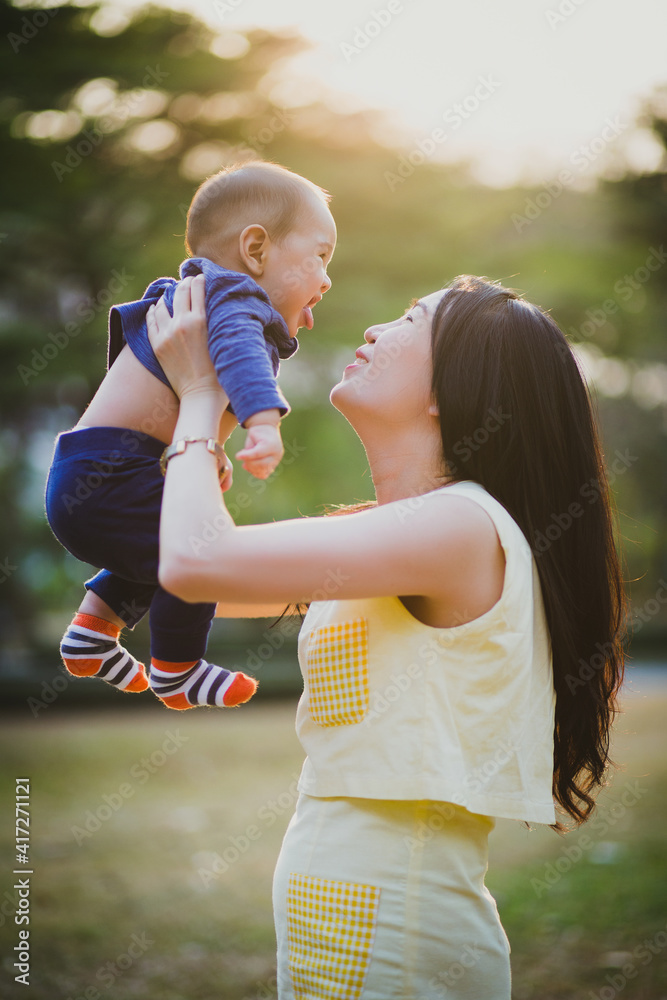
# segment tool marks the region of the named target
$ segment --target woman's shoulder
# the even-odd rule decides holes
[[[474,533],[477,525],[487,538],[493,537],[489,529],[493,525],[493,532],[505,549],[511,543],[528,549],[528,544],[521,529],[505,506],[482,485],[471,480],[453,482],[426,495],[431,500],[433,512],[446,501],[449,518],[455,518],[462,531]]]

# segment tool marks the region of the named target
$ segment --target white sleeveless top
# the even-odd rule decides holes
[[[444,487],[447,493],[467,497],[482,506],[494,523],[507,560],[502,597],[488,612],[471,622],[451,628],[428,627],[409,613],[398,597],[314,602],[309,608],[299,636],[299,660],[305,684],[296,719],[297,735],[307,755],[298,788],[309,796],[448,801],[480,814],[550,824],[556,821],[552,793],[555,692],[553,686],[551,650],[536,565],[524,535],[504,507],[476,482],[463,482]]]

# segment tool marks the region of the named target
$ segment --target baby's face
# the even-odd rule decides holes
[[[291,337],[295,336],[299,328],[313,329],[312,308],[332,285],[327,273],[327,267],[334,251],[336,240],[336,227],[332,216],[326,205],[314,196],[304,207],[295,227],[281,243],[270,245],[264,272],[258,282],[269,296],[274,307],[284,319]]]

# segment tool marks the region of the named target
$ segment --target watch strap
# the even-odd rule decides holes
[[[165,476],[168,463],[173,457],[184,453],[188,445],[194,443],[204,443],[208,451],[217,457],[220,468],[219,470],[221,475],[225,470],[225,455],[223,445],[213,438],[198,438],[190,436],[186,436],[165,447],[160,458],[160,470]]]

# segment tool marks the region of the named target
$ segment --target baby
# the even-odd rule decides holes
[[[46,489],[46,516],[57,539],[76,557],[103,569],[85,584],[86,594],[60,646],[66,669],[75,676],[97,676],[123,691],[152,690],[169,708],[188,709],[199,705],[236,706],[253,696],[258,682],[240,672],[232,672],[203,660],[215,604],[186,604],[158,586],[158,535],[165,463],[188,444],[164,450],[172,440],[179,403],[149,344],[146,327],[146,311],[162,296],[171,312],[176,280],[162,277],[152,283],[141,300],[112,308],[110,316],[108,372],[76,428],[58,437]],[[187,215],[186,244],[190,257],[180,267],[181,278],[204,273],[209,349],[220,383],[231,401],[218,429],[220,441],[207,443],[225,465],[222,445],[238,422],[247,429],[245,446],[238,454],[247,470],[263,479],[272,472],[284,454],[278,425],[289,408],[275,381],[280,361],[296,352],[298,328],[313,329],[312,308],[332,285],[326,271],[335,247],[336,231],[327,193],[304,178],[272,163],[252,162],[229,167],[205,181],[196,192]],[[119,642],[121,628],[134,626],[150,610],[151,664],[149,673]]]

